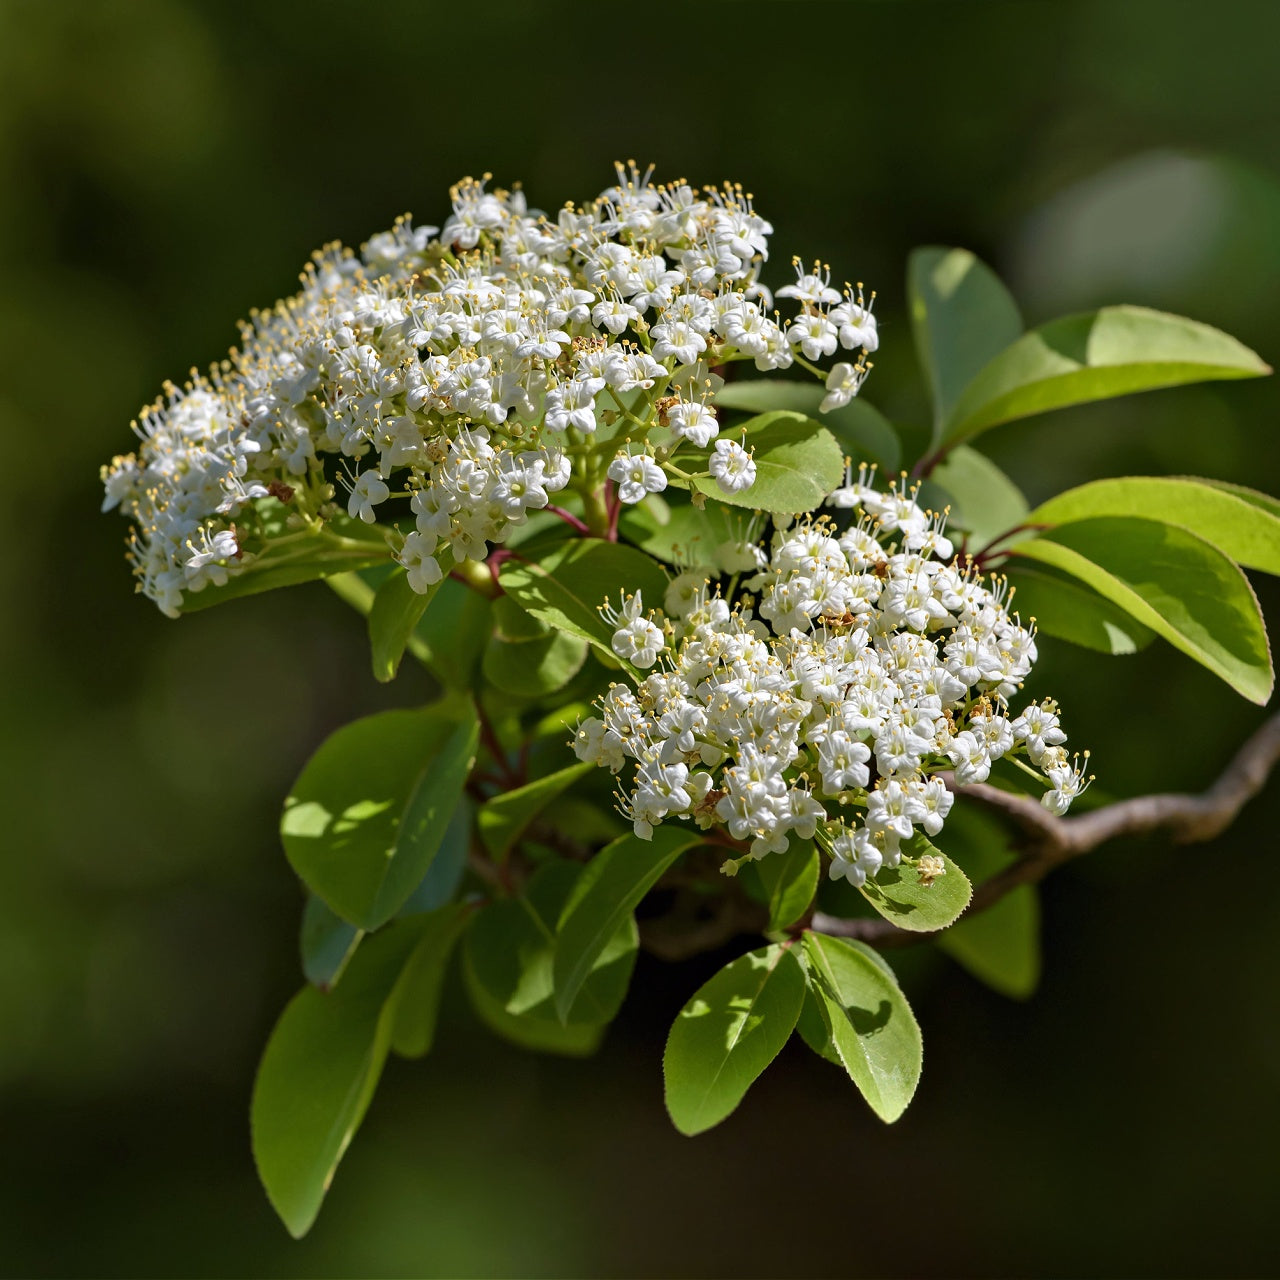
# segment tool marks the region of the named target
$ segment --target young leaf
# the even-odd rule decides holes
[[[958,248],[927,246],[913,250],[908,261],[907,288],[914,340],[934,405],[934,439],[937,444],[944,426],[965,387],[982,368],[1022,333],[1022,322],[1016,303],[1000,279],[971,252]]]
[[[577,763],[557,772],[535,780],[522,787],[495,796],[480,806],[477,823],[481,841],[494,858],[502,860],[541,811],[580,778],[590,772],[593,767],[590,763]]]
[[[1078,578],[1216,674],[1252,702],[1266,703],[1274,681],[1265,628],[1254,594],[1240,569],[1208,542],[1177,526],[1137,517],[1098,517],[1062,525],[1015,547],[1015,555],[1040,561]]]
[[[469,703],[455,710],[439,704],[421,711],[390,711],[359,720],[335,732],[308,762],[287,800],[281,822],[282,840],[291,865],[304,882],[344,919],[364,929],[375,929],[392,917],[422,880],[441,843],[475,756],[478,730],[474,709]]]
[[[963,871],[921,835],[916,835],[906,844],[904,851],[917,858],[926,854],[942,858],[947,871],[927,887],[921,883],[917,869],[904,862],[896,868],[881,870],[873,880],[868,880],[860,891],[877,912],[901,929],[917,932],[929,932],[946,928],[962,914],[972,897],[972,886]]]
[[[833,435],[818,422],[791,411],[775,411],[749,420],[745,425],[747,447],[753,451],[757,477],[749,489],[726,494],[712,477],[693,481],[698,491],[725,504],[776,513],[807,513],[820,505],[828,493],[839,486],[844,476],[843,454]]]
[[[307,986],[288,1004],[270,1036],[255,1082],[250,1115],[254,1158],[269,1199],[292,1235],[299,1239],[312,1225],[337,1165],[369,1105],[390,1046],[396,1006],[392,993],[406,958],[421,936],[418,926],[401,923],[368,939],[353,959],[343,982],[328,995]]]
[[[1190,477],[1127,477],[1098,480],[1058,494],[1036,509],[1028,518],[1035,523],[1060,524],[1097,516],[1137,516],[1181,526],[1204,539],[1237,563],[1273,574],[1280,574],[1280,515],[1214,484]]]
[[[956,444],[1002,423],[1069,405],[1119,396],[1133,392],[1203,381],[1261,376],[1271,369],[1252,351],[1220,330],[1184,318],[1134,306],[1116,306],[1056,320],[1024,335],[994,358],[968,384],[945,423],[939,439],[942,444]]]
[[[632,834],[621,837],[596,854],[583,873],[559,921],[554,967],[555,1005],[562,1022],[568,1022],[581,988],[608,944],[651,887],[682,853],[701,842],[700,833],[676,827],[659,827],[648,842]]]
[[[1154,633],[1112,602],[1064,574],[1045,566],[1036,566],[1015,562],[1009,579],[1016,590],[1012,603],[1024,620],[1034,619],[1040,633],[1105,653],[1120,655],[1136,653],[1154,640]]]
[[[820,870],[820,860],[816,847],[810,842],[793,841],[784,853],[774,854],[745,865],[739,875],[750,875],[759,881],[769,914],[766,932],[781,931],[803,915],[812,902],[817,886]]]
[[[583,871],[577,864],[556,859],[541,866],[520,897],[493,902],[479,913],[466,941],[468,963],[473,977],[507,1014],[525,1018],[558,1021],[552,982],[556,942],[555,925]],[[595,959],[568,1019],[569,1023],[605,1024],[613,1019],[624,1000],[636,959],[638,932],[633,916],[627,913]]]
[[[414,1058],[424,1056],[431,1048],[434,1038],[445,971],[452,951],[473,910],[468,904],[451,904],[421,918],[421,937],[401,971],[392,994],[394,1009],[391,1033],[391,1049],[400,1056]]]
[[[405,570],[398,568],[377,588],[369,614],[367,623],[371,646],[374,678],[387,683],[396,675],[407,644],[418,622],[442,584],[438,582],[423,594],[411,589]]]
[[[958,446],[930,473],[930,480],[944,490],[952,506],[948,523],[969,533],[969,548],[972,553],[1026,520],[1029,508],[1026,500],[1012,480],[990,459],[969,446]]]
[[[364,931],[350,924],[334,913],[323,900],[313,894],[308,896],[303,915],[300,937],[300,948],[303,973],[308,982],[326,992],[337,983],[364,935]]]
[[[751,952],[730,963],[700,988],[680,1012],[672,1026],[664,1055],[665,1104],[677,1129],[689,1137],[717,1125],[736,1109],[750,1086],[776,1056],[795,1027],[805,996],[805,977],[788,944],[776,944]]]
[[[824,386],[815,382],[788,381],[770,378],[729,383],[716,394],[715,405],[721,409],[740,410],[755,414],[763,414],[778,410],[790,410],[814,419],[831,431],[843,450],[856,461],[876,462],[885,472],[896,472],[901,460],[901,444],[895,428],[877,409],[860,397],[837,409],[823,413],[820,406],[827,393]]]
[[[1035,887],[1023,884],[977,915],[967,916],[937,936],[936,944],[978,979],[1004,995],[1025,1000],[1035,989],[1040,975],[1039,900]],[[946,835],[949,851],[960,861],[975,884],[982,884],[1015,861],[1004,827],[992,816],[960,800],[947,818]]]
[[[802,937],[808,986],[822,1015],[830,1043],[841,1064],[876,1114],[888,1124],[896,1120],[908,1105],[917,1087],[922,1065],[922,1046],[918,1024],[901,990],[883,962],[861,944],[807,931]]]
[[[527,612],[552,627],[582,637],[616,661],[611,645],[613,628],[602,619],[598,608],[611,596],[616,607],[620,591],[629,595],[640,590],[646,608],[660,608],[669,579],[654,559],[633,548],[601,540],[583,538],[559,544],[536,558],[505,561],[500,570],[500,584],[509,597]]]

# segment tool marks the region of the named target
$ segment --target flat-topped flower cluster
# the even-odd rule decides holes
[[[989,582],[956,560],[941,518],[921,509],[904,481],[884,492],[864,468],[828,501],[859,518],[842,532],[830,516],[812,517],[774,535],[770,551],[746,585],[753,594],[732,603],[707,589],[668,591],[665,613],[648,610],[638,594],[609,611],[617,656],[650,673],[635,688],[615,682],[575,737],[576,754],[618,773],[632,760],[635,774],[619,803],[642,838],[668,817],[691,819],[704,829],[720,824],[755,857],[786,850],[790,840],[817,840],[831,857],[830,874],[860,886],[882,867],[898,866],[913,835],[937,836],[953,803],[941,774],[949,770],[960,785],[984,781],[1000,757],[1021,756],[1049,784],[1042,804],[1061,815],[1087,784],[1079,762],[1068,759],[1055,703],[1031,703],[1015,714],[1008,708],[1036,660],[1035,631],[1010,612],[1002,581]]]
[[[827,408],[845,403],[858,390],[877,342],[875,321],[860,289],[832,289],[827,269],[796,267],[796,282],[777,291],[798,309],[783,321],[760,277],[772,228],[738,186],[697,190],[683,181],[663,186],[619,165],[617,183],[584,207],[567,206],[551,218],[528,208],[523,195],[467,179],[451,191],[453,212],[442,229],[401,220],[355,253],[333,245],[314,256],[297,295],[253,316],[227,362],[146,408],[136,425],[141,447],[104,468],[105,508],[117,506],[134,522],[129,554],[142,591],[173,616],[186,595],[245,569],[262,549],[249,544],[262,499],[277,498],[318,528],[345,488],[348,518],[374,524],[385,504],[407,501],[416,527],[392,548],[421,592],[440,579],[442,558],[478,559],[560,490],[579,480],[585,494],[612,478],[624,503],[665,488],[668,474],[689,475],[690,450],[726,493],[751,487],[756,466],[742,444],[719,436],[711,366],[749,359],[762,371],[800,364],[827,381]],[[811,364],[842,348],[857,354],[826,372]]]

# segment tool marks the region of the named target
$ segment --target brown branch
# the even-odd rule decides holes
[[[1245,804],[1261,790],[1280,757],[1280,713],[1275,713],[1246,742],[1210,788],[1199,794],[1170,793],[1141,796],[1107,805],[1076,817],[1053,817],[1033,798],[1009,793],[984,783],[957,788],[948,777],[949,788],[1009,817],[1022,828],[1026,838],[1019,859],[976,889],[966,915],[982,912],[1020,886],[1040,882],[1052,869],[1118,837],[1167,830],[1178,844],[1211,840],[1229,827]],[[909,932],[881,918],[845,919],[815,912],[811,926],[816,931],[890,947],[926,940],[937,934]]]

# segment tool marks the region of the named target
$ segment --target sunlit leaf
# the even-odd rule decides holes
[[[750,1086],[781,1050],[796,1024],[805,996],[805,977],[788,944],[777,944],[748,953],[727,965],[696,992],[676,1017],[669,1035],[664,1056],[665,1102],[676,1128],[690,1137],[723,1121],[739,1104]]]
[[[1141,518],[1112,516],[1087,519],[1059,526],[1015,547],[1015,555],[1040,561],[1076,577],[1226,681],[1245,697],[1259,704],[1267,702],[1274,680],[1264,623],[1251,588],[1240,569],[1208,542],[1177,526]]]

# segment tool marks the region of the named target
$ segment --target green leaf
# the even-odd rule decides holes
[[[1253,593],[1241,570],[1208,542],[1177,526],[1136,517],[1099,517],[1062,525],[1016,547],[1013,554],[1046,563],[1081,580],[1220,677],[1249,700],[1264,705],[1270,694],[1274,679],[1264,624]]]
[[[978,979],[1004,995],[1024,1000],[1034,992],[1040,976],[1039,901],[1035,887],[1023,884],[980,913],[963,918],[938,936],[936,944]],[[1016,861],[1004,828],[993,816],[965,803],[962,797],[949,814],[946,826],[946,839],[950,853],[961,863],[976,884],[984,883]]]
[[[551,1053],[569,1057],[586,1057],[595,1053],[603,1037],[606,1024],[575,1023],[567,1026],[557,1022],[508,1013],[501,1002],[493,997],[476,978],[469,961],[464,959],[463,971],[465,984],[474,1010],[481,1021],[494,1033],[523,1048],[536,1052]]]
[[[619,521],[619,534],[654,557],[672,565],[713,567],[717,564],[716,550],[722,543],[742,536],[747,519],[743,513],[732,513],[719,503],[711,503],[698,510],[680,491],[668,490],[665,495],[651,495],[640,503],[623,508]]]
[[[915,858],[927,855],[943,858],[947,872],[927,887],[921,884],[917,869],[904,862],[896,868],[883,868],[873,880],[868,880],[859,891],[878,913],[901,929],[917,932],[930,932],[945,928],[958,918],[967,907],[972,896],[972,886],[963,871],[922,835],[917,834],[904,844],[903,852]]]
[[[221,586],[208,585],[202,590],[184,594],[182,613],[195,613],[226,601],[386,563],[390,557],[383,526],[371,526],[337,513],[320,529],[272,554],[270,539],[291,532],[285,522],[289,513],[274,497],[253,503],[254,511],[262,523],[265,538],[259,558],[244,560],[242,570]],[[247,539],[250,552],[259,552],[258,539]]]
[[[1280,519],[1280,499],[1245,486],[1210,478],[1198,478],[1198,482],[1226,491]]]
[[[456,894],[467,864],[476,807],[464,792],[455,806],[436,854],[419,883],[397,913],[403,916],[435,911],[451,902]]]
[[[480,838],[491,856],[501,861],[520,838],[529,825],[543,809],[594,767],[589,763],[577,763],[511,791],[494,796],[480,807],[477,821]]]
[[[292,1235],[298,1239],[311,1227],[338,1163],[368,1107],[390,1047],[397,1002],[393,995],[398,975],[422,933],[417,926],[399,923],[368,939],[351,962],[343,982],[329,994],[307,986],[287,1006],[271,1034],[256,1077],[251,1109],[252,1146],[257,1167],[270,1201]]]
[[[821,1014],[832,1047],[846,1071],[876,1114],[887,1123],[897,1120],[909,1103],[919,1082],[922,1063],[922,1047],[919,1027],[902,991],[881,958],[861,944],[807,931],[803,936],[803,952],[807,965],[808,985]]]
[[[770,854],[760,860],[746,863],[739,874],[756,878],[762,889],[763,902],[768,908],[767,932],[778,932],[801,917],[813,901],[820,873],[820,860],[816,847],[810,842],[793,841],[785,852]]]
[[[778,1054],[796,1026],[806,992],[805,976],[789,944],[777,944],[751,952],[730,963],[700,988],[674,1019],[663,1056],[666,1106],[677,1129],[689,1137],[717,1125],[736,1109],[749,1087]]]
[[[1221,331],[1188,319],[1140,307],[1118,306],[1058,319],[1024,335],[989,362],[966,387],[938,439],[944,444],[961,442],[999,424],[1057,408],[1146,390],[1204,381],[1253,377],[1270,373],[1270,369],[1254,352]]]
[[[552,627],[582,637],[616,662],[611,645],[613,629],[601,616],[598,608],[611,596],[616,604],[620,593],[641,593],[646,608],[660,608],[669,579],[655,560],[633,548],[601,540],[584,538],[557,545],[535,559],[503,561],[499,581],[506,594],[528,613]]]
[[[477,917],[467,939],[468,964],[475,979],[508,1014],[534,1019],[559,1021],[554,1000],[554,961],[557,944],[556,924],[583,871],[578,865],[558,859],[544,863],[530,881],[521,897],[492,902]],[[626,913],[593,961],[567,1022],[598,1025],[613,1020],[625,997],[635,963],[639,934],[631,913]]]
[[[335,732],[308,762],[287,800],[281,822],[282,840],[291,865],[304,882],[344,919],[364,929],[376,929],[394,915],[422,880],[440,846],[476,754],[478,726],[473,706],[450,710],[438,704],[421,711],[389,711],[357,721]]]
[[[958,446],[930,473],[930,479],[945,490],[951,502],[950,523],[970,534],[970,552],[976,551],[1002,534],[1023,523],[1027,518],[1029,509],[1026,499],[1010,478],[987,457],[969,446]]]
[[[431,606],[418,622],[410,641],[410,650],[426,664],[448,688],[460,691],[472,689],[486,641],[492,630],[493,603],[477,591],[452,578],[446,577],[431,602]]]
[[[424,1056],[433,1045],[445,972],[452,951],[473,910],[468,904],[451,904],[420,918],[422,935],[401,972],[393,992],[395,1004],[391,1035],[391,1048],[398,1055],[411,1058]]]
[[[408,642],[418,622],[443,583],[437,583],[425,593],[416,592],[409,586],[407,574],[403,569],[397,569],[377,588],[368,617],[368,629],[371,645],[374,677],[381,682],[388,682],[395,677]]]
[[[1031,514],[1030,521],[1054,525],[1099,516],[1135,516],[1174,524],[1193,532],[1239,564],[1280,575],[1280,514],[1210,482],[1191,477],[1128,477],[1095,481],[1064,492],[1048,500]]]
[[[913,250],[908,260],[907,287],[914,341],[934,406],[934,441],[939,442],[943,428],[966,386],[981,369],[1022,333],[1022,322],[1016,303],[1000,279],[970,251],[958,248],[927,246]]]
[[[778,410],[790,410],[815,419],[828,428],[844,450],[857,461],[875,462],[887,472],[896,472],[901,462],[901,445],[896,429],[877,409],[860,397],[837,409],[825,413],[819,408],[826,395],[825,387],[815,382],[801,382],[770,378],[728,383],[715,397],[716,408],[762,414]]]
[[[844,457],[833,435],[818,422],[792,411],[773,411],[743,423],[748,448],[752,449],[756,467],[756,480],[748,490],[726,494],[712,478],[698,478],[692,483],[696,489],[724,504],[777,513],[803,514],[819,507],[827,495],[841,484],[844,474]],[[693,466],[703,469],[705,461],[685,458]]]
[[[487,681],[497,689],[512,696],[527,699],[542,697],[564,688],[582,668],[586,660],[589,644],[583,637],[553,629],[524,612],[504,597],[495,602],[534,627],[533,634],[512,634],[502,621],[502,611],[496,607],[494,611],[498,624],[483,650],[482,671]]]
[[[628,834],[605,847],[589,862],[560,920],[554,967],[555,1003],[561,1020],[568,1022],[581,989],[599,957],[650,888],[683,852],[701,842],[701,834],[674,827],[659,827],[649,842]]]
[[[1066,575],[1045,566],[1035,567],[1016,562],[1010,568],[1010,581],[1017,589],[1011,602],[1023,619],[1034,619],[1040,633],[1074,643],[1097,651],[1119,655],[1136,653],[1153,641],[1155,633],[1110,601]]]
[[[300,948],[303,972],[308,982],[326,992],[337,983],[364,935],[364,931],[344,920],[331,910],[323,900],[313,894],[308,896],[303,915],[300,937]]]

